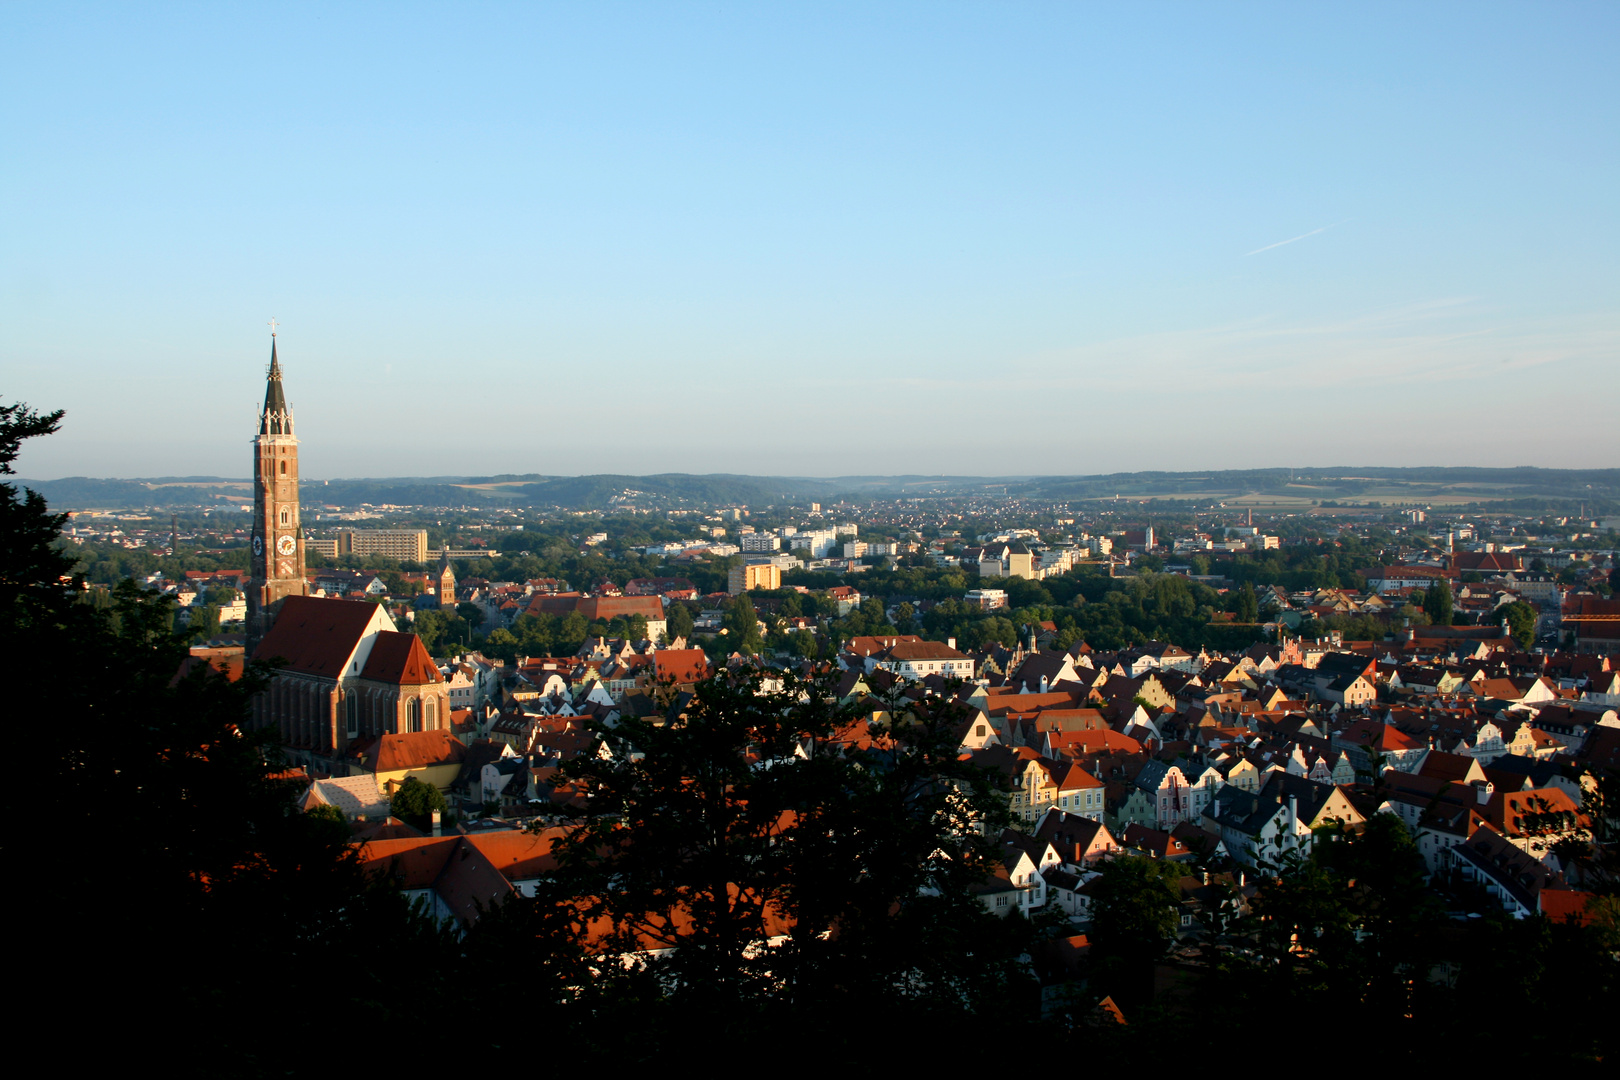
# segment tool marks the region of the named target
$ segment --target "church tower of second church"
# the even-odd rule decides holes
[[[306,595],[304,536],[300,524],[298,490],[298,440],[294,437],[293,416],[285,400],[274,332],[264,405],[254,446],[254,518],[251,537],[250,581],[247,592],[248,612],[246,630],[248,656],[268,631],[283,598]]]

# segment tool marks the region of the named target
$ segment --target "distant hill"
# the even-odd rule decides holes
[[[362,478],[304,482],[301,495],[312,506],[373,504],[602,510],[618,505],[661,508],[838,500],[842,498],[1008,496],[1060,501],[1165,499],[1280,507],[1328,502],[1458,504],[1478,502],[1585,502],[1593,514],[1620,509],[1620,469],[1454,468],[1397,468],[1344,466],[1191,472],[1142,472],[1079,476],[1021,476],[999,477],[931,476],[760,477],[729,474],[592,475],[568,477],[520,474],[467,477]],[[59,509],[113,509],[218,505],[251,499],[251,483],[247,478],[181,477],[106,479],[74,477],[45,481],[21,480]]]

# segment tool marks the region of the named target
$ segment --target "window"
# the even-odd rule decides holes
[[[425,713],[427,730],[434,730],[437,728],[436,707],[436,701],[430,698],[426,702],[426,708]]]
[[[287,471],[287,464],[285,460],[280,461],[280,474],[285,475]]]

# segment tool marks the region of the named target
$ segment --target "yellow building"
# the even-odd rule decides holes
[[[385,796],[391,796],[411,776],[446,792],[460,772],[465,756],[465,745],[445,730],[383,735],[360,746],[349,762],[350,776],[369,775],[374,777],[378,790]]]
[[[728,592],[732,595],[738,595],[743,592],[757,589],[772,590],[781,588],[781,568],[773,562],[763,560],[759,562],[746,562],[739,566],[733,566],[728,573]]]

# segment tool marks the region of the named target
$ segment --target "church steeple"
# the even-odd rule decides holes
[[[286,403],[282,382],[282,375],[278,360],[275,335],[272,333],[272,350],[263,411],[261,415],[260,435],[293,435],[293,416]]]
[[[254,519],[251,537],[250,581],[247,593],[249,616],[246,632],[250,654],[268,630],[281,600],[288,595],[307,595],[305,539],[301,528],[298,489],[298,440],[294,437],[292,411],[287,407],[274,334],[271,360],[258,436],[254,439]]]

